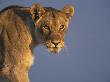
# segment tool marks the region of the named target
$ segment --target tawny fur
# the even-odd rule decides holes
[[[33,49],[36,45],[41,43],[47,46],[48,49],[52,52],[57,52],[62,48],[64,47],[64,35],[68,26],[69,21],[72,15],[68,13],[66,13],[66,10],[69,11],[67,8],[62,10],[63,11],[52,8],[48,7],[49,8],[44,8],[37,4],[30,8],[26,8],[17,6],[13,6],[3,9],[0,13],[0,82],[29,82],[28,73],[28,72],[30,68],[33,63],[34,58],[33,55]],[[60,25],[61,23],[64,24],[65,28],[64,29],[60,28],[63,25]],[[50,27],[46,28],[42,28],[47,26],[51,26],[51,29]],[[56,47],[55,45],[56,41],[58,45]],[[40,12],[37,16],[36,18],[36,13],[37,13]],[[36,33],[36,29],[38,29],[37,31]],[[71,12],[73,13],[72,10]],[[35,12],[36,11],[38,12]],[[44,25],[46,26],[43,26]],[[59,31],[60,30],[62,31]]]

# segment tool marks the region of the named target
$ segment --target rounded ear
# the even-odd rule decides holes
[[[31,8],[30,7],[30,12],[32,16],[33,21],[35,21],[39,19],[45,12],[44,8],[39,4],[33,4]]]
[[[65,5],[63,9],[63,11],[66,15],[68,19],[72,19],[71,18],[74,14],[74,6],[69,4],[67,5]]]

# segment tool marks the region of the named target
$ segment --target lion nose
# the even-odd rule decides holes
[[[56,47],[60,42],[61,41],[51,41]]]

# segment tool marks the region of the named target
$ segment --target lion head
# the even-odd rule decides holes
[[[65,33],[68,27],[69,22],[74,13],[74,7],[71,5],[66,5],[63,9],[59,10],[56,9],[51,7],[43,7],[38,4],[34,4],[31,8],[30,10],[32,17],[33,20],[35,24],[36,29],[35,32],[36,38],[38,41],[46,46],[50,52],[57,53],[64,47],[64,39]]]

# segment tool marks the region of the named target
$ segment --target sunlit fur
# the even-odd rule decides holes
[[[50,52],[57,53],[64,47],[64,36],[68,26],[69,21],[74,13],[73,12],[73,7],[69,5],[65,6],[63,9],[59,10],[49,7],[41,7],[40,5],[36,4],[35,3],[32,7],[26,8],[28,7],[15,6],[11,6],[6,8],[1,11],[0,12],[0,82],[26,82],[30,82],[28,76],[28,72],[34,60],[33,54],[33,50],[36,45],[41,44],[45,45],[48,49]],[[2,81],[1,80],[2,78]]]

